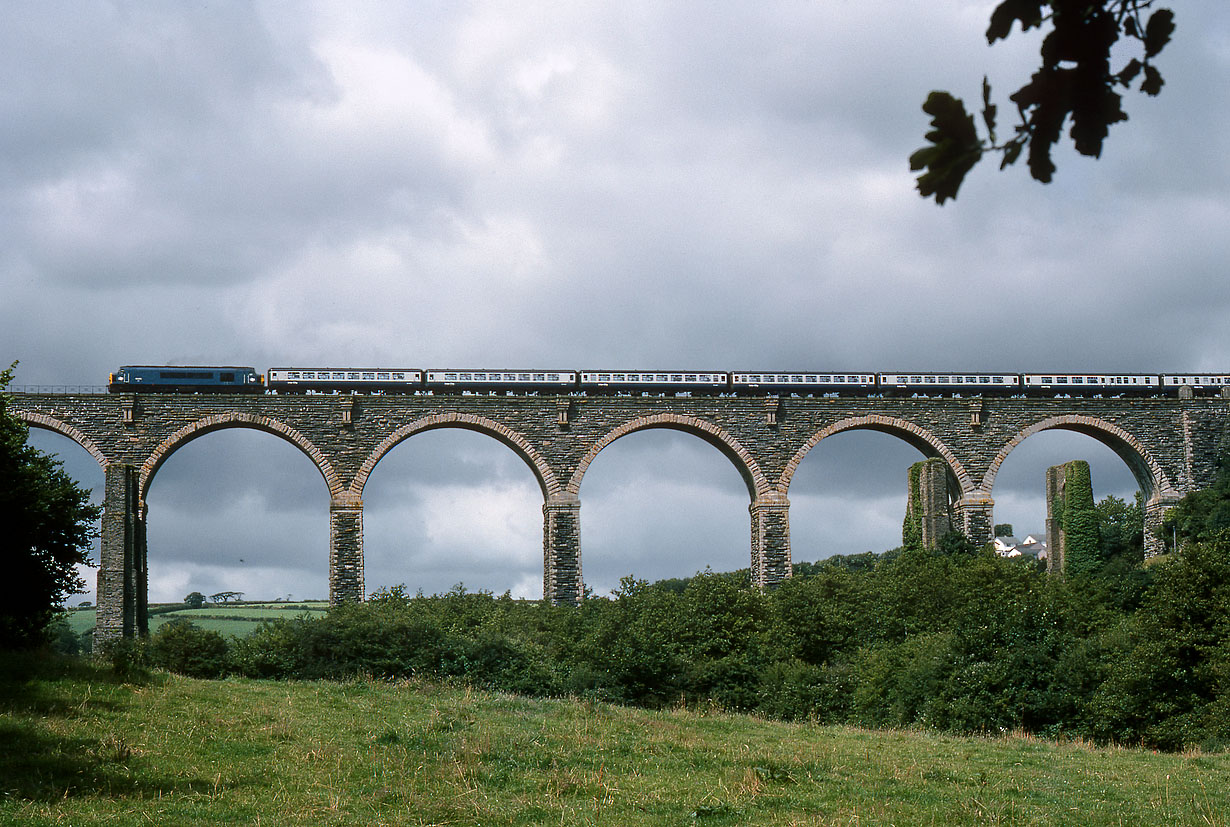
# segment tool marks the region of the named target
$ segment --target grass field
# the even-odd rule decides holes
[[[245,603],[239,604],[209,604],[199,609],[180,608],[173,611],[151,614],[149,621],[150,631],[154,632],[162,625],[174,619],[187,618],[200,627],[233,637],[243,637],[252,632],[261,621],[281,617],[294,617],[301,614],[315,614],[327,612],[328,601],[300,601],[296,602]],[[93,629],[95,625],[95,608],[70,609],[66,614],[70,626],[79,634]],[[166,607],[155,605],[150,608],[155,611]]]
[[[769,722],[705,709],[650,712],[572,700],[532,700],[418,683],[281,683],[244,680],[200,681],[160,673],[129,685],[85,662],[0,662],[0,825],[242,824],[247,825],[984,825],[1227,825],[1230,818],[1230,755],[1172,755],[1007,736],[984,739]]]

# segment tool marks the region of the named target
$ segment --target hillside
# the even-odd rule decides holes
[[[1230,822],[1230,755],[1159,754],[1010,736],[988,739],[778,723],[701,708],[654,712],[572,700],[532,700],[416,682],[330,682],[201,681],[160,673],[123,684],[107,670],[84,663],[10,660],[0,670],[0,824],[259,824],[263,825],[576,824],[836,825],[841,824],[1123,824],[1225,825]]]

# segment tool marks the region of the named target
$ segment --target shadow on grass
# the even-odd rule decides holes
[[[61,737],[48,732],[35,721],[0,721],[0,742],[6,746],[0,753],[0,798],[16,798],[43,802],[84,795],[143,798],[186,793],[207,794],[215,791],[212,781],[154,774],[133,765],[134,751],[121,737],[109,736],[97,740]]]
[[[77,717],[87,706],[92,710],[119,708],[122,704],[99,693],[84,701],[69,690],[71,685],[114,686],[135,681],[120,679],[109,666],[82,659],[34,652],[0,652],[0,769],[0,797],[45,801],[80,795],[144,797],[186,792],[207,793],[214,789],[211,781],[152,774],[140,766],[139,757],[121,735],[101,735],[97,738],[65,737],[52,732],[55,720]],[[139,682],[147,685],[160,683],[161,678],[144,676]]]
[[[126,675],[119,675],[106,663],[81,657],[51,654],[37,651],[29,652],[0,651],[0,713],[67,717],[80,710],[82,703],[63,688],[70,684],[96,686],[157,685],[165,681],[165,676],[151,674],[146,670],[131,671]],[[88,704],[93,708],[115,708],[115,702],[101,697],[91,697]]]

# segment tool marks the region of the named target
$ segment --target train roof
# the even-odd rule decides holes
[[[225,371],[232,371],[236,372],[247,371],[254,373],[259,373],[253,366],[215,365],[123,365],[116,372],[131,371],[212,371],[218,372]]]

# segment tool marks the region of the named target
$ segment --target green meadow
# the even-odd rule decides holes
[[[119,680],[109,668],[83,661],[6,657],[0,690],[0,825],[40,825],[718,825],[1225,825],[1230,822],[1230,754],[1174,754],[1043,740],[1011,734],[991,738],[959,737],[923,731],[879,731],[769,721],[703,707],[649,711],[579,700],[531,699],[418,681],[280,682],[239,679],[203,681],[156,671]]]
[[[305,615],[315,616],[327,613],[328,601],[301,601],[295,602],[240,603],[234,604],[210,604],[197,609],[189,609],[180,604],[155,604],[150,606],[149,628],[152,633],[163,625],[175,619],[187,619],[200,628],[218,632],[229,637],[243,637],[251,633],[263,621]],[[95,625],[96,610],[92,607],[69,609],[65,616],[71,628],[79,634],[92,630]]]

